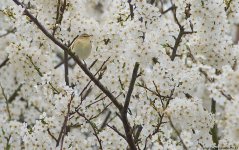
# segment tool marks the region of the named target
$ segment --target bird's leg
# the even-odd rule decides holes
[[[83,60],[85,66],[87,67],[87,65],[85,61]]]

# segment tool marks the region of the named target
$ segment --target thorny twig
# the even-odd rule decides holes
[[[171,11],[172,9],[174,19],[179,28],[179,32],[177,37],[173,37],[175,38],[175,42],[174,46],[170,46],[168,43],[167,46],[168,47],[172,49],[172,53],[170,57],[172,61],[174,60],[177,55],[177,50],[180,45],[180,43],[184,35],[195,33],[197,33],[193,30],[193,26],[191,22],[190,23],[191,31],[185,31],[185,30],[184,26],[181,25],[177,17],[177,12],[176,14],[177,7],[173,4],[171,8]]]
[[[169,105],[170,102],[173,98],[174,93],[175,89],[175,85],[172,91],[171,89],[170,95],[166,96],[163,96],[161,95],[159,90],[155,82],[153,80],[153,83],[155,87],[155,91],[154,91],[150,89],[144,84],[142,85],[138,85],[141,87],[145,89],[145,90],[150,92],[159,98],[161,102],[163,109],[164,110],[166,110]],[[154,105],[154,101],[151,105],[156,112],[157,112],[159,116],[158,122],[154,131],[152,132],[154,133],[149,134],[146,138],[144,146],[144,150],[148,149],[147,148],[147,143],[149,138],[150,138],[157,133],[160,132],[160,128],[162,124],[166,123],[168,122],[164,122],[163,119],[165,117],[165,113],[162,113],[158,112],[158,108]],[[162,101],[166,101],[166,105],[165,102]]]
[[[56,16],[56,20],[55,24],[53,28],[53,32],[52,35],[54,36],[57,29],[61,23],[63,18],[63,17],[64,12],[66,8],[67,3],[66,5],[66,0],[63,1],[63,5],[62,3],[62,0],[57,0],[57,9]]]
[[[133,20],[134,16],[134,11],[132,3],[131,5],[131,0],[128,0],[129,7],[130,11],[131,20]]]

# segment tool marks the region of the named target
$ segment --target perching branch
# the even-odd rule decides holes
[[[23,14],[29,17],[29,18],[46,36],[53,42],[57,45],[63,50],[67,52],[75,61],[79,66],[91,80],[95,83],[98,88],[102,90],[119,110],[121,110],[123,107],[116,99],[114,95],[112,95],[112,93],[97,79],[94,76],[89,70],[75,54],[69,50],[69,48],[63,44],[63,43],[59,41],[47,31],[45,27],[39,22],[37,18],[32,15],[25,7],[24,5],[17,0],[12,0],[18,5],[19,5],[25,9]]]

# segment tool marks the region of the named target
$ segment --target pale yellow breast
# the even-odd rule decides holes
[[[79,58],[80,59],[84,60],[85,59],[90,56],[92,46],[89,38],[79,38],[81,39],[76,39],[76,40],[72,46],[72,52],[74,52]]]

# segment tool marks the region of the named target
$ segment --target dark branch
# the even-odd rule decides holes
[[[109,111],[104,120],[100,128],[100,130],[104,130],[102,129],[106,126],[109,119],[111,115],[111,111]]]
[[[137,125],[136,132],[134,136],[135,142],[136,143],[138,143],[140,134],[143,128],[142,125]]]
[[[68,55],[66,51],[64,51],[64,61],[65,75],[65,82],[68,87],[69,85],[69,74],[68,70],[69,66],[68,61]]]
[[[74,95],[72,94],[68,104],[67,107],[67,113],[65,117],[64,118],[63,124],[59,135],[57,139],[56,146],[56,147],[59,146],[59,145],[61,141],[61,149],[63,148],[64,138],[64,137],[67,133],[67,123],[69,119],[70,113],[70,107],[74,97]]]
[[[137,76],[138,77],[137,73],[139,68],[139,64],[140,63],[136,62],[134,67],[131,80],[127,94],[125,102],[123,109],[122,111],[121,109],[121,120],[122,120],[125,132],[127,141],[131,150],[135,150],[137,149],[136,146],[135,141],[132,134],[133,132],[131,127],[128,121],[127,115],[127,111],[129,106],[130,100],[134,87]]]
[[[217,125],[215,122],[213,128],[212,127],[210,131],[211,133],[213,142],[216,144],[216,148],[218,145],[219,141],[218,134],[218,130]],[[216,102],[213,98],[211,101],[211,112],[214,114],[216,114]]]
[[[134,11],[133,13],[134,9],[133,11],[133,5],[131,4],[131,0],[128,0],[129,8],[130,8],[130,12],[131,20],[133,20],[134,16]]]
[[[181,40],[182,42],[182,37],[187,34],[197,33],[194,30],[193,32],[193,27],[190,21],[190,26],[192,31],[185,31],[185,30],[184,26],[181,25],[177,17],[177,15],[176,11],[177,7],[174,5],[173,4],[172,9],[174,19],[177,24],[179,28],[179,33],[177,37],[175,39],[175,43],[173,47],[169,46],[173,51],[172,50],[171,60],[173,61],[177,55],[177,50],[180,45]]]
[[[137,73],[139,68],[139,64],[140,63],[136,62],[134,67],[131,80],[127,94],[125,102],[124,107],[123,113],[127,113],[127,111],[129,104],[130,100],[134,87],[137,76],[138,77]]]

